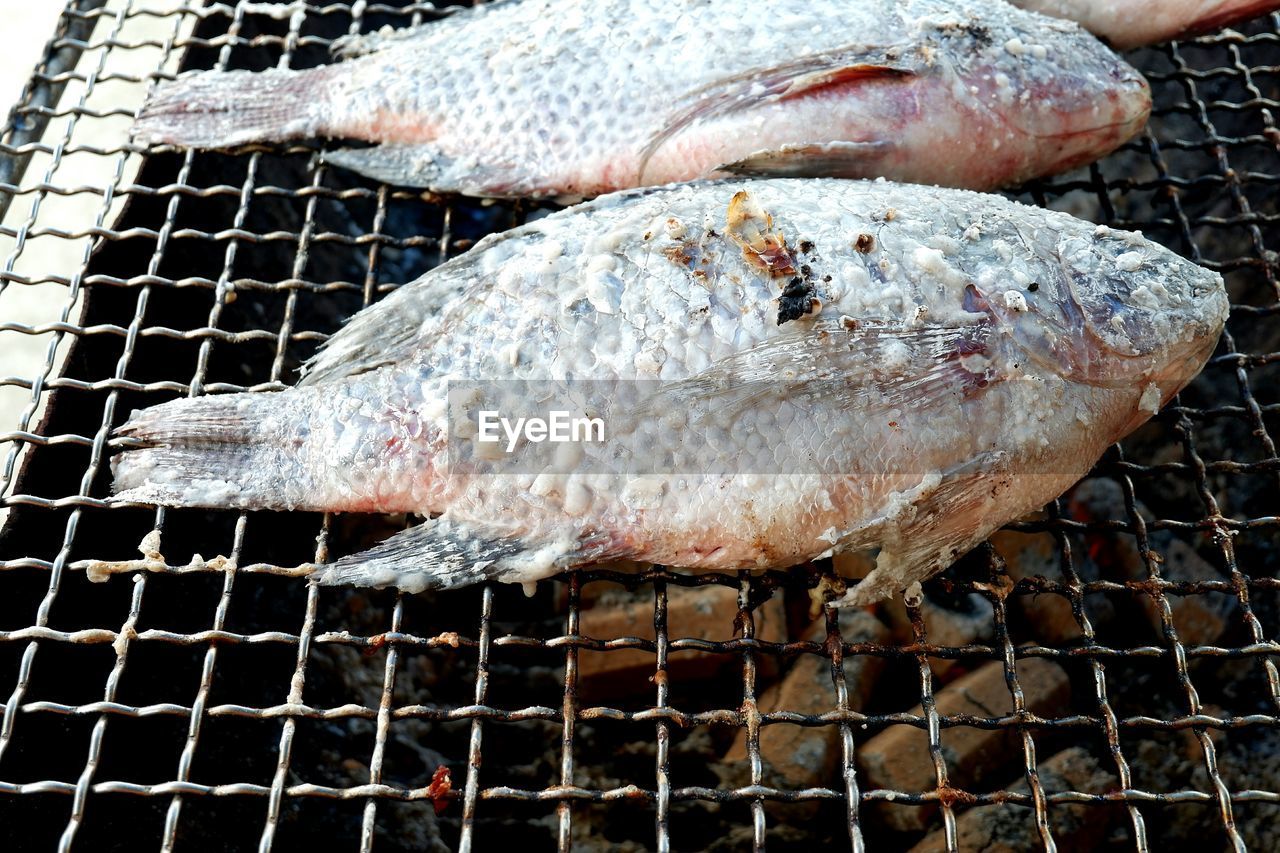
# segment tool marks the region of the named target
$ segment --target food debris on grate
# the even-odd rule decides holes
[[[923,588],[922,597],[849,612],[810,611],[830,565],[744,577],[604,566],[522,591],[497,585],[426,595],[314,587],[296,576],[298,566],[357,551],[413,519],[106,507],[112,430],[132,409],[186,395],[281,387],[346,317],[483,237],[543,213],[527,203],[445,199],[381,185],[320,165],[316,148],[302,145],[204,153],[159,149],[142,162],[112,88],[142,85],[179,69],[318,66],[341,36],[412,24],[433,12],[427,4],[74,0],[0,140],[0,391],[19,401],[0,433],[0,826],[23,828],[6,849],[243,849],[484,849],[514,830],[542,849],[870,849],[1176,849],[1189,839],[1262,851],[1280,848],[1280,584],[1275,577],[1280,540],[1279,373],[1280,17],[1129,55],[1151,82],[1156,105],[1148,132],[1101,163],[1026,189],[1024,199],[1146,235],[1224,275],[1234,311],[1205,373],[1147,425],[1108,453],[1088,479],[1037,515],[1012,525]],[[15,293],[38,286],[60,294],[48,320],[5,313]],[[12,375],[6,349],[19,338],[40,340],[45,361]],[[91,211],[83,223],[60,211],[68,199]]]

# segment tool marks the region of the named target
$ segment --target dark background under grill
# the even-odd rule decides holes
[[[1269,18],[1231,32],[1133,55],[1151,81],[1157,107],[1147,134],[1092,168],[1027,188],[1019,197],[1144,234],[1225,275],[1234,312],[1206,372],[1155,419],[1100,462],[1083,497],[1068,495],[1001,541],[1041,543],[1056,572],[1011,565],[1024,552],[984,545],[933,582],[888,643],[840,640],[836,615],[827,612],[828,642],[805,640],[807,596],[829,564],[753,577],[597,571],[538,585],[532,597],[502,585],[424,596],[312,588],[288,567],[361,549],[405,520],[342,516],[107,508],[109,433],[132,409],[184,395],[287,386],[302,361],[351,314],[489,233],[523,221],[532,205],[431,198],[318,166],[312,147],[152,153],[134,183],[115,188],[131,200],[75,283],[87,292],[86,315],[58,330],[75,341],[62,377],[9,376],[0,352],[0,382],[54,397],[43,423],[0,435],[0,502],[13,510],[0,541],[0,829],[7,849],[241,849],[490,849],[514,831],[534,849],[810,849],[819,844],[902,850],[924,833],[895,831],[885,808],[926,810],[929,831],[950,827],[969,810],[997,802],[1041,844],[1078,849],[1060,827],[1066,810],[1084,808],[1107,849],[1276,848],[1280,807],[1280,585],[1276,578],[1280,499],[1277,242],[1280,171],[1280,21]],[[286,52],[292,68],[325,63],[330,41],[349,32],[408,25],[427,10],[376,3],[294,3],[305,15],[277,18],[241,5],[212,6],[197,23],[182,67],[268,68]],[[1070,676],[1069,694],[1043,712],[936,718],[932,698],[960,675],[999,660],[1014,703],[1031,660],[1053,660]],[[837,728],[835,768],[808,788],[789,787],[757,759],[761,726]],[[860,767],[866,741],[890,728],[943,731],[916,759],[932,762],[936,784],[897,792],[867,785]],[[822,717],[783,708],[759,718],[755,698],[799,657],[823,655],[840,690]],[[979,785],[950,784],[948,732],[1009,728],[1009,749]],[[668,606],[710,584],[737,590],[739,607],[705,640],[667,631]],[[1071,791],[1042,784],[1036,762],[1070,746],[1084,749],[1115,781],[1104,790]],[[581,614],[642,599],[658,639],[580,634]],[[13,130],[56,112],[37,100],[67,69],[43,67],[0,140],[0,160],[40,148]],[[168,569],[88,582],[87,560],[129,560],[154,528]],[[976,595],[990,606],[976,641],[935,646],[929,613],[964,612]],[[653,669],[621,683],[577,677],[585,658],[630,650],[652,654]],[[86,2],[66,13],[50,54],[80,47],[103,12]],[[846,704],[844,669],[869,656],[886,665],[859,712]],[[1221,631],[1189,642],[1177,629],[1185,601],[1222,615]],[[1076,637],[1047,639],[1042,607],[1055,598],[1071,609]],[[759,607],[784,600],[787,630],[772,640],[756,637]],[[59,189],[30,176],[0,188],[18,204]],[[1190,550],[1213,574],[1190,579],[1170,574],[1168,556]],[[177,572],[197,553],[233,557],[237,570]],[[444,797],[427,787],[440,764],[450,768],[454,789]],[[748,731],[747,761],[722,759],[740,728]],[[698,653],[697,678],[668,675]],[[30,280],[0,270],[0,287],[25,287]],[[14,454],[28,448],[19,478]]]

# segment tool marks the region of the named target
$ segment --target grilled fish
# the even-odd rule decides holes
[[[624,559],[715,570],[787,566],[847,550],[878,549],[877,569],[844,599],[867,602],[930,575],[1007,522],[1049,501],[1083,475],[1108,445],[1143,422],[1200,370],[1222,330],[1228,306],[1221,278],[1142,238],[990,195],[878,181],[772,179],[692,184],[613,194],[494,237],[367,309],[328,342],[299,386],[277,393],[246,393],[173,401],[135,412],[119,431],[141,444],[114,457],[115,501],[185,506],[436,513],[440,516],[323,568],[320,581],[426,590],[492,579],[526,582],[601,560]],[[553,444],[524,431],[517,443],[485,443],[485,411],[533,416],[550,400],[603,423],[602,433]]]
[[[1091,161],[1114,149],[1140,131],[1150,110],[1150,91],[1141,75],[1078,26],[1018,9],[999,0],[957,8],[946,0],[777,0],[757,9],[729,0],[525,0],[480,6],[416,28],[351,38],[340,51],[351,60],[308,70],[200,72],[159,85],[135,123],[137,140],[201,148],[312,137],[335,137],[379,143],[373,147],[329,152],[326,160],[385,182],[484,196],[584,197],[622,188],[725,175],[877,177],[982,189],[1008,185]]]
[[[1119,49],[1127,49],[1212,31],[1280,8],[1278,0],[1010,0],[1017,6],[1047,15],[1077,22]]]

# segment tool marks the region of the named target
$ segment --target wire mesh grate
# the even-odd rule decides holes
[[[0,505],[8,514],[0,545],[0,826],[15,827],[11,848],[324,849],[473,849],[517,830],[538,846],[562,849],[808,849],[819,843],[890,849],[1063,848],[1166,849],[1208,835],[1233,848],[1275,849],[1280,789],[1280,584],[1276,578],[1280,497],[1276,222],[1280,161],[1280,21],[1273,16],[1233,31],[1134,54],[1157,99],[1149,132],[1098,165],[1027,189],[1024,198],[1119,227],[1135,228],[1225,275],[1234,310],[1207,371],[1147,426],[1108,453],[1088,480],[1033,518],[1011,525],[908,601],[858,613],[810,612],[831,564],[752,576],[598,569],[522,590],[490,586],[429,596],[316,588],[299,579],[300,567],[367,546],[403,519],[105,507],[112,430],[132,409],[185,395],[280,388],[345,317],[488,234],[540,214],[536,205],[446,199],[375,184],[323,166],[309,145],[202,154],[160,149],[141,162],[125,131],[147,83],[182,68],[319,65],[335,38],[436,15],[427,3],[199,3],[194,0],[74,0],[0,138],[0,393]],[[45,293],[46,313],[31,321],[18,296]],[[18,363],[16,341],[38,356]]]

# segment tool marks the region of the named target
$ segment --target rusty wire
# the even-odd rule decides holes
[[[652,812],[652,833],[635,841],[662,851],[684,846],[675,817],[711,803],[740,819],[752,848],[766,849],[783,804],[827,803],[854,851],[885,837],[874,810],[885,804],[928,809],[947,849],[958,849],[957,822],[975,806],[1022,806],[1043,848],[1057,847],[1056,816],[1068,805],[1120,810],[1126,845],[1149,851],[1158,808],[1191,806],[1213,815],[1225,844],[1244,847],[1236,811],[1245,806],[1280,807],[1276,779],[1232,786],[1219,769],[1220,734],[1280,728],[1275,547],[1280,547],[1280,464],[1272,432],[1279,414],[1277,314],[1276,191],[1280,186],[1280,19],[1142,53],[1135,59],[1153,82],[1157,114],[1146,136],[1089,170],[1029,188],[1030,199],[1045,205],[1087,204],[1086,214],[1119,227],[1138,228],[1227,277],[1234,316],[1193,400],[1185,394],[1158,416],[1171,452],[1134,458],[1127,447],[1112,451],[1095,472],[1118,483],[1124,500],[1109,517],[1082,517],[1064,499],[1010,530],[1052,538],[1063,577],[1010,576],[1000,553],[988,547],[933,588],[982,596],[993,607],[990,639],[949,646],[932,644],[919,605],[907,606],[911,635],[889,643],[849,641],[828,609],[825,640],[757,637],[757,610],[765,600],[814,583],[803,571],[748,576],[593,570],[556,582],[567,588],[560,610],[544,595],[534,601],[564,619],[550,634],[495,622],[495,608],[515,609],[489,585],[469,600],[479,610],[433,617],[431,632],[413,631],[413,600],[389,593],[385,631],[329,624],[319,589],[296,577],[328,557],[337,522],[325,516],[287,560],[248,559],[275,524],[271,513],[212,513],[203,539],[180,513],[107,508],[105,463],[126,408],[180,396],[287,386],[297,361],[333,332],[340,317],[309,317],[326,300],[355,311],[401,283],[386,268],[418,262],[417,272],[465,249],[482,232],[517,223],[530,208],[444,200],[333,174],[307,146],[255,147],[225,155],[162,152],[136,182],[122,177],[131,144],[101,145],[73,137],[77,119],[104,112],[58,102],[62,84],[101,82],[77,55],[96,57],[99,75],[108,53],[148,46],[191,51],[188,66],[314,64],[337,36],[423,20],[429,4],[291,3],[288,15],[264,15],[260,3],[175,3],[171,38],[163,42],[121,40],[119,26],[131,16],[160,16],[150,6],[71,4],[24,96],[0,134],[0,206],[29,210],[19,226],[0,225],[16,246],[0,268],[0,290],[44,283],[68,289],[59,320],[29,325],[0,315],[0,334],[52,335],[43,372],[9,377],[0,358],[0,384],[31,392],[17,428],[0,434],[0,506],[14,509],[12,540],[0,540],[0,599],[40,585],[35,611],[0,627],[0,724],[0,810],[53,799],[63,805],[38,811],[62,849],[100,847],[86,823],[127,800],[159,803],[155,826],[138,825],[129,847],[200,848],[201,840],[184,833],[192,809],[216,799],[234,803],[234,820],[253,825],[260,850],[278,848],[283,816],[311,801],[355,803],[353,844],[363,851],[380,844],[392,804],[440,800],[435,786],[402,784],[386,769],[398,725],[466,726],[442,820],[448,846],[466,850],[491,846],[504,821],[528,819],[518,804],[545,804],[553,846],[566,851],[581,838],[587,808],[632,802]],[[837,731],[838,772],[818,785],[796,789],[775,784],[762,761],[760,736],[771,725]],[[944,736],[960,729],[1007,730],[1021,758],[1024,787],[953,786]],[[899,791],[868,786],[858,763],[867,738],[897,725],[926,731],[933,788]],[[183,726],[176,763],[164,777],[141,781],[103,775],[117,727],[168,720]],[[270,778],[199,781],[201,766],[215,760],[206,729],[239,719],[275,726]],[[644,708],[583,701],[578,673],[582,654],[626,650],[655,656]],[[696,729],[746,731],[746,783],[684,784],[673,761],[678,738]],[[937,713],[938,661],[1001,662],[1012,711],[987,715]],[[836,701],[824,714],[760,709],[759,700],[776,667],[806,654],[828,659]],[[593,587],[652,588],[654,637],[583,635],[581,599]],[[591,724],[624,727],[629,738],[654,744],[653,775],[641,783],[591,785],[600,757],[582,752],[580,731]],[[371,727],[372,738],[344,741],[340,754],[368,765],[363,784],[318,784],[298,776],[296,756],[317,724]],[[49,718],[93,721],[73,773],[22,779],[24,731]],[[128,702],[120,697],[156,648],[192,649],[200,663],[187,701]],[[1118,783],[1107,791],[1050,790],[1039,771],[1046,740],[1096,746]],[[1195,739],[1208,788],[1142,786],[1142,743],[1185,730]],[[333,704],[309,700],[318,656],[332,649],[357,649],[376,672],[374,700]],[[541,787],[488,782],[512,755],[494,745],[510,725],[554,733],[554,775]],[[115,652],[96,700],[41,694],[42,658],[81,648]],[[670,635],[669,604],[708,586],[737,590],[737,617],[720,640]],[[80,582],[101,560],[125,560],[142,532],[161,531],[165,556],[138,561],[121,619],[92,606],[101,589]],[[466,698],[451,702],[404,701],[405,659],[424,653],[467,660]],[[293,656],[268,702],[215,701],[227,658],[266,658],[279,650]],[[738,667],[740,692],[682,709],[689,686],[672,684],[672,655],[714,654]],[[915,688],[910,702],[855,711],[844,668],[859,657],[881,658]],[[1259,669],[1265,689],[1248,707],[1209,712],[1197,683],[1210,665],[1236,661]],[[543,651],[556,657],[556,700],[511,706],[496,698],[515,678],[495,661]],[[29,239],[98,238],[72,275],[20,275],[14,265]],[[207,627],[170,630],[148,602],[212,575],[219,583]],[[1159,626],[1157,638],[1127,643],[1097,623],[1090,604],[1105,596],[1148,600]],[[1033,658],[1061,663],[1072,675],[1073,703],[1042,715],[1029,709],[1019,669]],[[1222,597],[1234,600],[1234,633],[1189,643],[1176,626],[1177,602]],[[1042,643],[1016,620],[1024,601],[1050,596],[1068,603],[1080,638],[1070,644]],[[1176,682],[1176,706],[1146,706],[1108,671],[1127,666],[1160,668]],[[1220,574],[1191,580],[1165,577],[1158,537],[1195,542]],[[1143,577],[1090,576],[1082,570],[1093,549],[1123,540],[1135,543]],[[39,217],[43,198],[102,197],[95,226],[70,231]],[[110,371],[72,364],[56,376],[55,349],[64,338],[117,353]],[[106,185],[89,186],[60,179],[60,158],[73,153],[100,156]],[[1191,496],[1174,512],[1143,514],[1138,505],[1163,479],[1185,484]],[[48,396],[95,401],[97,415],[34,422]],[[41,479],[42,458],[57,453],[80,453],[77,482]],[[203,318],[186,323],[152,307],[179,294],[203,299]],[[1223,499],[1232,477],[1267,481],[1247,512]],[[140,351],[159,345],[194,346],[194,366],[154,364]],[[295,612],[279,613],[251,583],[293,584]],[[236,297],[281,300],[278,318],[247,323]],[[112,201],[123,196],[154,212],[108,222]],[[1245,453],[1211,428],[1235,422],[1255,444]],[[351,276],[317,275],[321,259],[341,255]],[[33,152],[54,156],[44,173],[16,175]],[[278,249],[290,257],[287,267],[264,273],[255,261]],[[79,323],[71,309],[85,292],[94,322]],[[260,207],[298,213],[264,228]],[[200,246],[213,262],[185,264],[184,253]],[[198,543],[222,562],[187,559]],[[111,247],[147,245],[121,262]],[[44,539],[22,538],[21,528],[48,532]],[[179,39],[180,23],[195,21],[195,32]]]

